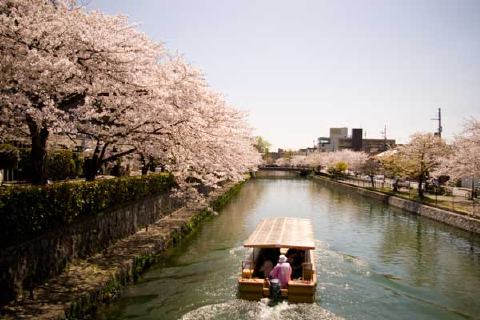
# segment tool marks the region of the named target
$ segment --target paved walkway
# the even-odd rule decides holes
[[[425,193],[425,200],[423,202],[428,205],[437,207],[443,209],[449,210],[468,215],[473,217],[480,218],[480,199],[470,200],[464,195],[460,195],[448,196]],[[417,200],[417,190],[414,188],[408,188],[402,187],[395,195],[413,200]],[[366,180],[354,179],[338,179],[342,182],[366,188],[371,188],[371,182]],[[393,190],[390,182],[384,182],[381,180],[375,180],[376,191],[390,192]]]

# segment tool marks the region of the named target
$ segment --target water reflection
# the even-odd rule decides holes
[[[337,317],[356,319],[453,319],[476,318],[480,313],[478,298],[480,294],[480,237],[447,226],[430,220],[387,207],[379,202],[340,190],[323,186],[309,180],[295,179],[256,179],[247,183],[236,198],[216,217],[205,223],[198,232],[165,255],[164,260],[147,272],[140,282],[128,288],[118,302],[99,311],[97,319],[219,319],[331,319]],[[240,262],[247,252],[241,245],[262,218],[275,216],[309,217],[313,222],[317,244],[316,256],[318,272],[318,283],[316,303],[312,305],[281,305],[276,308],[269,308],[261,302],[247,302],[236,298],[236,278],[240,270]]]

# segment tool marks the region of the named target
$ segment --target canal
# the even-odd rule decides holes
[[[253,179],[244,185],[241,191],[218,215],[204,223],[201,228],[177,247],[168,251],[137,283],[126,288],[117,302],[98,311],[96,319],[335,319],[480,319],[480,237],[437,222],[392,208],[374,200],[321,185],[306,179],[278,178],[274,179]],[[236,298],[237,284],[241,261],[247,252],[241,245],[263,217],[284,216],[310,218],[313,223],[317,245],[316,256],[318,279],[316,303],[293,305],[285,303],[270,308],[263,302],[242,301]]]

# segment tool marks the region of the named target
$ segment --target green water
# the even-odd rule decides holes
[[[480,319],[480,237],[448,226],[389,207],[370,199],[319,185],[312,181],[299,179],[255,179],[248,182],[230,204],[215,217],[204,223],[198,231],[178,247],[171,250],[135,284],[126,288],[121,298],[115,303],[98,311],[97,319],[331,319],[337,318],[356,319]],[[236,299],[237,283],[241,261],[247,251],[241,245],[263,217],[286,216],[308,218],[312,219],[317,243],[316,260],[318,279],[316,303],[292,305],[284,303],[271,308],[264,301],[254,302]]]

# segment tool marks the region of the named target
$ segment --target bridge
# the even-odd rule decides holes
[[[309,168],[288,167],[286,166],[259,166],[259,171],[280,171],[293,172],[297,173],[302,176],[307,176],[311,171],[311,169]]]
[[[302,171],[309,170],[308,168],[287,167],[288,166],[270,166],[266,165],[268,166],[259,166],[258,168],[259,170],[274,171],[294,171],[298,172]]]

